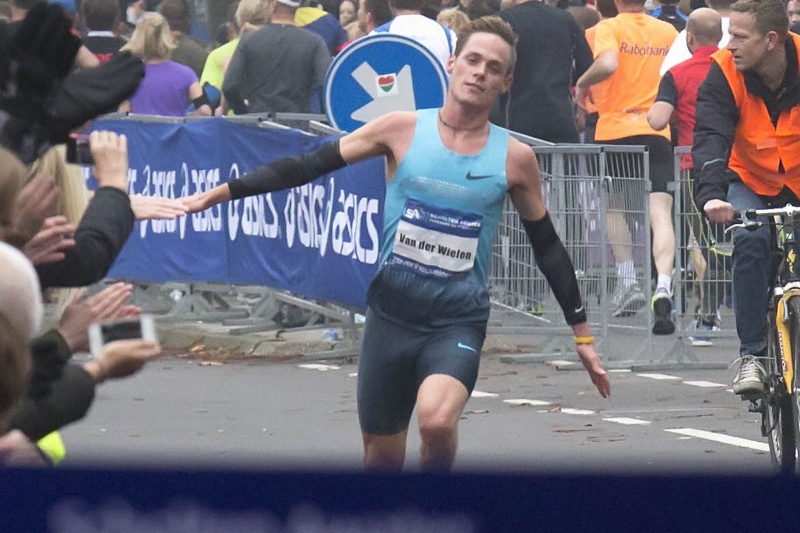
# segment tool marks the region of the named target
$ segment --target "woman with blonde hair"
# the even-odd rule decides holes
[[[451,29],[457,35],[460,30],[468,25],[470,21],[469,17],[462,11],[456,7],[443,9],[437,16],[437,21],[441,24]]]
[[[189,67],[171,61],[171,55],[176,46],[169,26],[165,18],[159,13],[147,12],[139,21],[129,41],[120,51],[129,51],[143,60],[145,64],[145,75],[138,88],[128,103],[120,107],[120,111],[130,111],[134,113],[168,116],[186,116],[189,103],[194,105],[195,110],[192,114],[210,116],[212,112],[196,75]]]

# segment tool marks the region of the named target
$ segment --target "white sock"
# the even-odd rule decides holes
[[[632,260],[629,260],[622,263],[617,263],[617,274],[618,278],[622,283],[625,288],[629,287],[636,283],[636,276],[634,264]]]
[[[669,275],[659,274],[658,277],[656,290],[662,289],[666,291],[667,293],[671,295],[670,286],[671,288],[671,276]]]

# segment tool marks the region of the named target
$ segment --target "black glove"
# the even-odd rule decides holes
[[[49,140],[54,143],[64,143],[70,131],[99,115],[115,111],[119,105],[136,91],[145,73],[144,64],[141,59],[128,52],[122,52],[114,55],[111,60],[95,68],[79,70],[67,77],[58,88],[48,109],[47,126]]]
[[[13,35],[9,44],[1,47],[5,53],[0,59],[0,108],[19,118],[37,121],[44,115],[49,101],[58,85],[71,70],[80,45],[80,39],[72,33],[71,23],[60,6],[38,3],[30,10]],[[6,41],[9,37],[7,29],[0,37]]]
[[[71,23],[60,6],[39,3],[30,10],[13,35],[8,25],[0,23],[0,144],[13,151],[26,163],[31,163],[48,148],[47,136],[48,109],[54,93],[61,81],[71,69],[80,44],[80,39],[72,33]]]

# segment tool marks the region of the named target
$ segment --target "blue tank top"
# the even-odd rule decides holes
[[[439,137],[437,109],[419,110],[412,142],[394,177],[387,185],[384,213],[384,229],[381,246],[381,267],[370,288],[368,302],[374,311],[393,321],[431,327],[460,322],[478,322],[487,320],[490,306],[487,287],[492,245],[507,194],[506,163],[509,136],[507,131],[492,124],[485,147],[476,155],[457,154],[446,148]]]

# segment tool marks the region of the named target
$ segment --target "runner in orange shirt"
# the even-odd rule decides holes
[[[595,63],[577,82],[576,97],[579,107],[586,109],[589,87],[607,80],[604,98],[596,102],[599,114],[595,137],[597,143],[624,145],[643,145],[649,148],[651,191],[649,195],[649,205],[654,259],[659,278],[652,302],[654,317],[653,334],[671,335],[675,328],[672,317],[671,284],[675,252],[675,238],[671,212],[672,196],[667,190],[667,183],[673,179],[673,153],[668,132],[657,132],[649,126],[646,116],[655,99],[660,79],[659,68],[677,33],[674,26],[644,14],[644,0],[615,0],[618,16],[600,22],[596,27],[594,46]],[[612,299],[615,317],[633,314],[646,304],[646,299],[637,281],[632,252],[632,235],[623,210],[639,205],[638,197],[616,186],[612,191],[608,213],[608,231],[618,271],[617,289]],[[612,175],[621,178],[636,178],[621,171],[632,166],[622,163],[608,166]],[[633,210],[644,212],[644,205]]]

